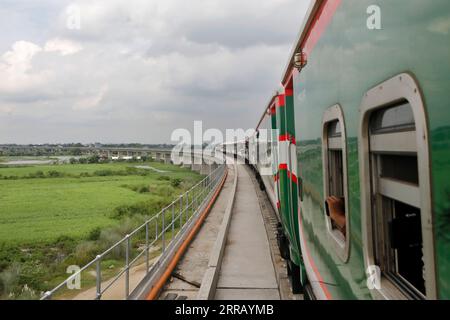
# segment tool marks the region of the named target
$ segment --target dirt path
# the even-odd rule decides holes
[[[150,166],[136,166],[134,167],[138,169],[151,170],[158,173],[167,173],[170,171],[165,171],[158,169],[155,168]]]
[[[102,300],[125,300],[125,275],[122,275],[104,294],[102,297]],[[146,264],[144,263],[142,264],[130,269],[130,285],[129,283],[130,294],[144,278],[146,275]],[[93,287],[81,292],[75,296],[70,299],[74,300],[94,300],[96,297],[96,287]],[[104,288],[110,283],[110,279],[106,281],[102,282],[102,288]],[[157,258],[150,261],[150,266],[157,261]]]

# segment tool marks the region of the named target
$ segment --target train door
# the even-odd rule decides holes
[[[279,181],[280,207],[284,230],[289,242],[289,249],[288,270],[292,279],[293,292],[300,292],[301,286],[301,269],[302,263],[301,259],[299,235],[298,214],[298,191],[295,131],[294,105],[292,84],[285,89],[285,93],[278,96],[277,111],[277,127],[279,131],[279,168],[278,177]]]

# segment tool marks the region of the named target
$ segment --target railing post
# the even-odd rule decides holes
[[[206,200],[207,196],[207,182],[206,178],[203,182],[202,189],[203,187],[203,196]]]
[[[193,191],[194,195],[193,197],[193,201],[194,215],[198,210],[198,190],[196,186]]]
[[[166,230],[165,223],[165,215],[166,213],[165,208],[162,213],[162,251],[164,254],[165,250],[165,234]]]
[[[155,220],[154,218],[155,222],[155,242],[158,241],[159,237],[158,228],[158,224],[159,222],[158,219],[157,215]]]
[[[183,208],[183,196],[180,196],[180,204],[179,202],[180,210],[180,214],[179,212],[180,218],[179,216],[180,222],[180,233],[182,229],[182,220],[183,216],[182,218]]]
[[[126,238],[126,259],[125,282],[125,294],[126,300],[128,300],[129,294],[129,272],[130,248],[130,235],[127,235]]]
[[[95,300],[101,300],[102,296],[102,266],[101,264],[102,260],[102,256],[98,255],[100,256],[97,256],[97,260],[96,265],[97,263],[97,268],[95,280],[96,286],[96,293]]]
[[[175,201],[172,205],[172,222],[171,220],[172,226],[172,235],[171,240],[172,242],[175,237]]]
[[[187,191],[186,194],[186,224],[189,220],[189,191]]]
[[[146,252],[145,256],[146,262],[146,273],[148,276],[149,270],[149,235],[149,223],[147,220],[146,225],[146,233],[145,238],[146,244],[145,248]]]

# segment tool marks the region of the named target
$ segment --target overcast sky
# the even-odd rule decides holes
[[[194,120],[202,120],[205,128],[251,128],[256,124],[270,96],[277,88],[310,0],[63,0],[0,0],[0,143],[121,142],[159,143],[169,142],[172,131],[177,128],[192,129]],[[81,19],[76,18],[79,10]]]

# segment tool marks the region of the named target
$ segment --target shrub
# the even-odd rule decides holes
[[[4,271],[0,273],[0,288],[3,295],[8,295],[15,292],[19,283],[20,273],[21,269],[19,264],[15,263],[14,263],[5,270]]]
[[[160,176],[159,178],[158,176],[158,181],[170,181],[171,180],[170,177],[166,176]]]
[[[99,240],[99,246],[103,249],[101,250],[106,250],[113,246],[115,244],[119,242],[123,237],[120,233],[113,229],[102,230]],[[119,248],[114,249],[112,253],[112,257],[117,259],[122,258],[124,254],[122,246],[117,247]]]
[[[161,185],[163,186],[159,186],[155,191],[156,195],[158,195],[162,197],[172,197],[175,191],[173,187],[171,186],[165,185]]]
[[[55,240],[54,245],[55,245],[61,249],[71,250],[71,249],[74,245],[76,242],[76,240],[71,237],[65,235],[61,235],[63,236],[60,236]]]
[[[128,205],[123,205],[115,208],[111,218],[119,220],[124,218],[125,217],[130,217],[134,215],[140,214],[144,214],[145,215],[147,210],[146,210],[145,206],[141,203],[140,204]]]
[[[175,188],[177,188],[181,185],[182,181],[181,179],[177,178],[175,180],[174,178],[171,182],[171,186]]]
[[[97,254],[101,252],[101,249],[96,242],[92,241],[87,241],[80,243],[76,248],[74,254],[75,263],[81,266],[85,265],[91,261],[95,258]]]
[[[125,188],[133,191],[136,192],[143,194],[144,193],[151,193],[150,186],[141,184],[139,185],[130,185],[124,184],[126,185],[121,185],[122,188]]]
[[[90,231],[87,238],[90,241],[95,241],[99,240],[101,233],[101,228],[99,227],[96,228]]]
[[[101,233],[98,241],[99,245],[102,250],[106,250],[116,244],[121,240],[128,234],[129,234],[134,230],[145,220],[139,216],[139,217],[130,218],[126,218],[121,221],[120,225],[104,230]],[[118,259],[124,257],[125,253],[125,246],[118,246],[113,250],[112,254],[112,258]]]
[[[95,176],[99,176],[103,177],[108,176],[112,176],[114,175],[114,171],[110,170],[97,170],[99,171],[95,171],[94,174]]]
[[[40,171],[36,171],[38,172],[28,174],[28,178],[34,179],[35,178],[45,178],[45,176],[44,172]]]
[[[92,155],[94,156],[89,156],[91,157],[87,158],[87,162],[90,164],[96,164],[100,162],[100,157],[97,155]]]
[[[131,205],[123,205],[115,208],[111,217],[114,219],[120,220],[124,218],[136,217],[143,216],[151,216],[161,211],[164,206],[167,205],[167,199],[161,199],[156,201],[154,200],[136,203]]]
[[[150,191],[150,187],[148,186],[140,186],[138,190],[138,192],[142,194],[145,193],[149,193]]]
[[[139,170],[137,168],[131,167],[127,167],[126,170],[127,173],[130,174],[134,174],[139,173]]]
[[[36,291],[31,288],[26,284],[25,285],[21,287],[19,292],[18,293],[14,298],[17,300],[23,300],[27,301],[31,300],[35,300],[39,299],[39,295],[36,292]]]
[[[64,176],[64,173],[63,173],[53,170],[50,171],[46,174],[51,178],[59,178]]]

